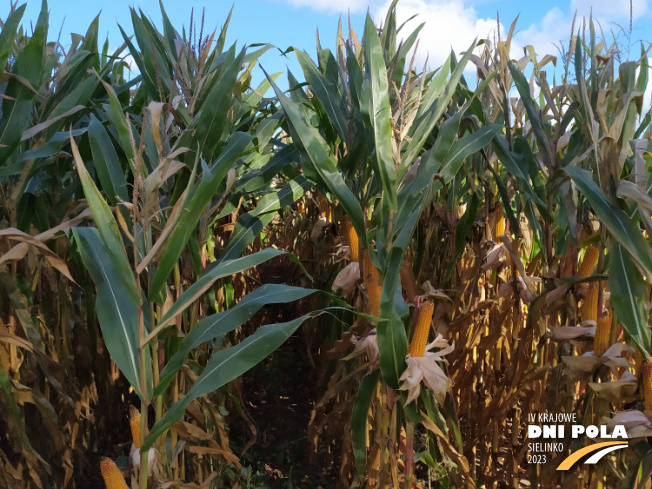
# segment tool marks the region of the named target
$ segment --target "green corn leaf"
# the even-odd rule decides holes
[[[638,266],[641,271],[648,279],[652,281],[652,250],[639,229],[629,217],[615,204],[609,201],[605,195],[593,181],[590,173],[577,167],[570,166],[563,168],[587,199],[598,217],[616,240],[628,253],[630,257]]]
[[[210,160],[223,142],[222,138],[226,135],[232,126],[232,122],[228,114],[232,102],[234,86],[237,80],[239,68],[245,55],[244,48],[236,57],[234,45],[228,52],[228,57],[218,79],[207,94],[201,108],[201,112],[197,117],[196,133],[193,144],[188,147],[195,148],[199,143],[199,150],[204,158]]]
[[[544,160],[548,166],[553,166],[553,156],[549,138],[545,130],[541,113],[532,99],[530,93],[529,85],[524,75],[514,66],[513,62],[509,61],[508,65],[510,73],[513,77],[514,83],[518,91],[527,113]]]
[[[108,83],[100,79],[100,81],[106,90],[109,97],[109,105],[104,107],[113,128],[116,130],[121,147],[127,157],[132,169],[134,175],[138,174],[144,175],[141,169],[134,168],[134,154],[131,142],[131,136],[129,127],[120,101],[113,87]]]
[[[134,278],[122,240],[121,233],[108,205],[94,183],[86,169],[75,142],[71,135],[70,142],[85,196],[96,226],[113,268],[120,279],[120,285],[127,293],[134,302],[140,304],[140,295],[137,290]]]
[[[385,382],[394,389],[399,389],[399,378],[405,369],[405,357],[407,353],[407,338],[405,329],[398,311],[397,302],[404,302],[400,292],[400,268],[422,211],[422,206],[425,199],[422,199],[403,226],[388,255],[386,271],[383,282],[380,309],[380,315],[383,320],[379,321],[377,327],[377,336],[380,359],[380,366]]]
[[[370,140],[374,143],[372,157],[375,169],[378,173],[383,190],[382,201],[387,210],[392,211],[397,210],[396,189],[396,170],[392,148],[392,111],[390,106],[387,74],[382,46],[375,26],[369,14],[367,14],[365,25],[363,44],[367,68],[361,91],[360,110],[367,130],[370,134]]]
[[[70,136],[77,137],[82,135],[87,132],[87,128],[81,128],[79,129],[75,129],[70,132],[58,132],[53,134],[46,142],[39,146],[24,153],[20,159],[21,162],[25,162],[31,159],[50,158],[60,152],[65,143],[69,143]]]
[[[499,124],[493,124],[482,128],[457,140],[451,148],[441,166],[440,172],[443,176],[445,183],[450,183],[457,174],[465,159],[472,154],[479,151],[491,142],[493,138],[503,130],[503,126]]]
[[[8,59],[14,46],[15,37],[27,5],[23,4],[14,11],[7,19],[4,23],[0,32],[0,66],[5,67]]]
[[[355,196],[347,186],[327,145],[317,130],[308,123],[302,116],[296,103],[288,98],[265,72],[283,108],[293,130],[294,141],[301,143],[309,158],[309,163],[314,171],[319,175],[328,188],[339,200],[345,212],[349,217],[359,237],[366,248],[366,231],[361,207]]]
[[[379,371],[375,370],[363,378],[359,387],[356,398],[353,405],[351,418],[352,440],[352,446],[356,465],[356,469],[360,478],[364,477],[366,465],[367,445],[367,420],[370,406],[375,392],[379,377]]]
[[[102,123],[92,114],[88,124],[88,131],[93,160],[98,176],[103,188],[112,204],[116,205],[120,200],[125,201],[129,200],[126,180],[116,151],[111,140]]]
[[[316,96],[337,132],[342,141],[347,142],[349,138],[349,131],[347,121],[347,111],[342,99],[333,83],[321,73],[311,58],[304,52],[295,49],[296,56],[303,70],[307,81],[310,85],[311,92]]]
[[[194,186],[183,212],[181,219],[165,244],[158,265],[151,282],[148,297],[152,300],[158,296],[184,248],[195,230],[204,209],[211,201],[230,170],[238,159],[251,143],[252,136],[238,131],[230,140],[211,169],[205,168],[199,182]]]
[[[613,242],[609,251],[609,285],[611,293],[610,299],[619,321],[624,327],[629,335],[641,352],[647,356],[650,349],[650,327],[646,317],[646,309],[644,300],[647,288],[643,277],[628,254],[619,243]]]
[[[410,132],[410,140],[406,147],[402,149],[402,160],[404,165],[410,165],[420,153],[427,139],[432,133],[433,129],[444,113],[453,97],[468,62],[475,47],[475,40],[454,68],[449,80],[447,82],[447,77],[451,64],[450,56],[444,65],[434,77],[423,98],[415,121],[412,126],[416,129]]]
[[[187,289],[184,292],[160,320],[157,327],[167,324],[180,314],[208,289],[215,281],[221,278],[226,277],[258,265],[270,259],[287,253],[283,251],[271,248],[267,248],[258,252],[236,259],[223,261],[205,272],[196,282]]]
[[[317,290],[294,287],[282,284],[265,284],[247,295],[235,306],[225,311],[206,317],[198,322],[182,340],[178,350],[169,360],[160,375],[159,384],[154,391],[154,395],[162,395],[167,389],[177,372],[183,365],[188,354],[199,345],[220,337],[236,329],[246,322],[264,306],[270,304],[284,304],[295,301],[317,292]]]
[[[107,349],[113,360],[132,386],[141,400],[145,398],[146,390],[141,384],[139,356],[139,338],[138,309],[140,304],[129,292],[111,258],[112,253],[98,230],[94,228],[73,228],[72,232],[83,262],[97,288],[95,308]]]
[[[217,352],[212,355],[202,373],[193,385],[181,399],[171,406],[162,418],[154,425],[140,450],[148,450],[165,431],[184,415],[185,409],[193,400],[216,390],[243,374],[269,355],[288,339],[299,327],[302,323],[321,312],[315,311],[288,322],[263,326],[253,334],[237,345]]]
[[[18,54],[11,70],[11,74],[17,76],[9,78],[2,101],[2,118],[0,118],[0,145],[0,162],[6,163],[19,144],[25,130],[29,127],[33,110],[33,101],[39,90],[45,64],[45,53],[48,28],[47,19],[48,19],[47,4],[44,0],[37,25],[32,36],[27,44]],[[21,78],[32,87],[30,89],[16,77]],[[13,37],[9,31],[8,36]],[[18,16],[17,21],[21,20]]]
[[[234,230],[226,246],[220,254],[219,262],[236,258],[243,252],[276,215],[278,211],[294,203],[306,193],[313,184],[300,175],[288,183],[278,191],[267,195],[261,199],[255,209],[248,213],[241,215],[236,223]]]

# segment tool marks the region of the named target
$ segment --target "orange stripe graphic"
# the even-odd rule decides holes
[[[556,470],[567,470],[571,468],[577,461],[586,455],[599,450],[602,448],[615,445],[623,445],[628,443],[625,439],[620,441],[605,442],[593,444],[583,448],[573,453],[569,456],[558,466]]]

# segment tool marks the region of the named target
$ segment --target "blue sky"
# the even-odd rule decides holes
[[[428,57],[430,68],[438,67],[452,49],[462,52],[475,37],[493,36],[498,11],[503,32],[520,13],[512,56],[521,57],[524,45],[533,44],[539,54],[558,54],[554,44],[569,38],[573,13],[586,14],[592,9],[608,39],[629,26],[629,2],[624,0],[556,0],[545,2],[506,0],[399,0],[398,9],[399,20],[405,20],[414,15],[419,16],[407,27],[416,27],[417,23],[426,22],[420,41],[418,60],[422,62]],[[360,34],[367,9],[378,23],[382,21],[389,0],[223,0],[163,1],[168,14],[177,28],[189,25],[191,7],[195,8],[195,19],[200,19],[202,10],[205,6],[205,31],[221,27],[232,4],[234,11],[228,37],[230,42],[237,41],[239,45],[268,42],[284,50],[291,45],[306,50],[313,56],[315,50],[315,34],[318,27],[323,46],[333,48],[338,19],[347,22],[347,11],[351,11],[351,23]],[[69,46],[71,32],[82,34],[95,16],[100,12],[100,39],[108,37],[112,47],[120,46],[122,39],[117,24],[121,24],[127,33],[132,33],[129,6],[140,8],[160,27],[160,13],[158,0],[87,0],[83,2],[64,0],[50,0],[50,38],[55,40],[62,26],[61,43]],[[633,0],[632,53],[639,53],[636,40],[652,41],[652,0]],[[266,54],[260,61],[269,72],[284,71],[288,67],[300,78],[300,71],[292,53],[283,58],[277,50]],[[25,20],[35,20],[41,5],[39,1],[29,0]],[[6,19],[10,1],[5,0],[0,11],[0,17]],[[622,34],[621,40],[627,43],[627,34]]]

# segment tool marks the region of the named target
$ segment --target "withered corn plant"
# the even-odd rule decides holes
[[[593,23],[588,19],[570,42],[564,64],[557,64],[557,73],[562,72],[561,83],[551,83],[543,67],[557,58],[539,55],[528,45],[521,59],[510,60],[510,45],[515,23],[506,37],[487,44],[481,54],[473,56],[480,80],[494,76],[471,109],[483,123],[502,123],[506,129],[481,154],[482,162],[466,180],[480,192],[468,192],[464,198],[466,209],[454,233],[466,225],[470,232],[457,250],[460,258],[452,278],[457,289],[449,328],[456,340],[456,350],[449,356],[466,454],[477,482],[518,487],[525,481],[539,488],[561,483],[563,487],[637,487],[650,478],[644,455],[650,450],[647,442],[630,441],[633,450],[618,452],[608,462],[560,473],[554,470],[566,456],[592,440],[565,438],[563,451],[549,454],[549,464],[527,464],[526,424],[530,413],[576,413],[583,424],[628,425],[630,438],[645,437],[648,420],[635,410],[644,390],[638,388],[637,375],[650,350],[649,315],[649,260],[652,255],[647,234],[649,213],[644,203],[649,196],[649,109],[641,106],[648,79],[647,48],[633,61],[619,61],[618,46],[597,41]],[[477,253],[478,231],[484,240],[494,241],[487,253]],[[508,97],[513,86],[519,97]]]
[[[71,45],[65,51],[60,42],[47,42],[49,32],[47,3],[43,2],[38,20],[28,29],[23,18],[25,5],[13,6],[0,32],[0,64],[3,68],[2,101],[0,124],[0,384],[0,487],[67,487],[97,471],[97,458],[87,456],[97,447],[119,443],[125,410],[120,404],[126,385],[113,375],[109,358],[102,344],[95,320],[94,289],[87,281],[64,233],[71,228],[87,222],[90,216],[86,204],[73,197],[78,184],[70,154],[70,133],[88,147],[90,114],[106,96],[102,82],[117,86],[121,101],[128,95],[129,85],[125,79],[124,46],[112,52],[98,41],[99,18],[94,20],[84,35],[73,35]]]

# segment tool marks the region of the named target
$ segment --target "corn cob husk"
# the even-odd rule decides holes
[[[410,347],[409,353],[411,357],[420,357],[424,356],[431,325],[432,318],[434,310],[434,306],[433,302],[427,301],[421,307]]]
[[[652,418],[652,363],[645,360],[641,369],[641,374],[642,390],[644,399],[645,409],[645,414],[649,417],[647,418]]]
[[[592,282],[588,284],[587,292],[581,307],[581,318],[583,322],[588,321],[593,321],[597,323],[598,313],[598,306],[599,282]]]
[[[351,256],[351,261],[359,261],[359,245],[358,236],[352,224],[348,218],[345,221],[345,229],[349,245]]]
[[[591,244],[586,250],[583,259],[578,268],[578,276],[586,278],[592,275],[594,269],[598,262],[599,256],[599,251],[597,247]]]
[[[141,415],[139,410],[134,406],[130,404],[129,419],[130,427],[134,446],[139,449],[141,445]]]
[[[637,378],[641,378],[643,365],[644,363],[644,358],[641,352],[638,348],[636,348],[634,354],[635,371]]]
[[[610,341],[612,322],[612,313],[610,309],[607,314],[607,315],[600,317],[597,323],[594,345],[594,352],[596,356],[602,356],[609,347],[610,345]]]
[[[105,457],[103,457],[100,462],[101,473],[107,489],[129,489],[121,472],[112,459]]]
[[[363,277],[369,301],[369,313],[377,317],[379,316],[381,294],[382,290],[382,285],[380,282],[380,278],[378,270],[372,262],[370,258],[368,250],[364,250],[363,255]]]
[[[407,264],[401,265],[400,271],[401,283],[405,291],[407,303],[412,303],[418,294],[416,280],[413,273],[411,267]]]

